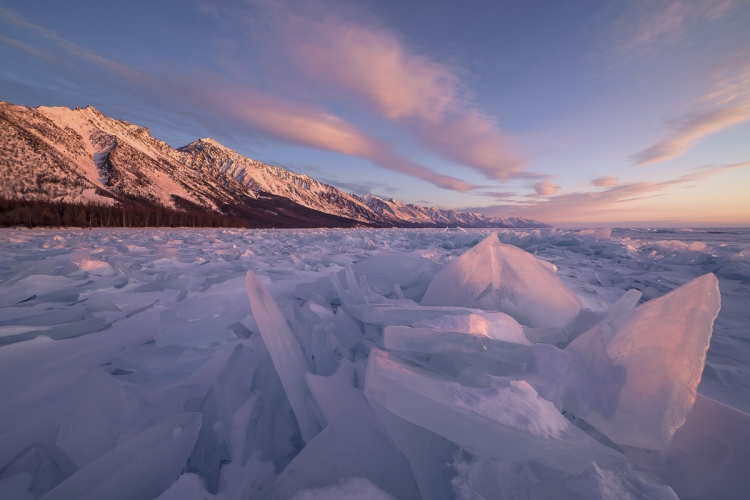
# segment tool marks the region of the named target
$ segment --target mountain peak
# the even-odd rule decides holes
[[[220,149],[224,151],[231,151],[227,147],[221,144],[217,141],[209,137],[197,139],[182,147],[178,148],[179,151],[184,151],[188,152],[202,149],[207,146],[214,147]]]

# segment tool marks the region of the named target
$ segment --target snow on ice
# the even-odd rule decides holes
[[[374,230],[175,230],[1,230],[0,240],[0,498],[17,499],[407,499],[475,499],[745,498],[750,484],[750,232],[691,230]]]

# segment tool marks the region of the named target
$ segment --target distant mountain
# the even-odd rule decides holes
[[[405,204],[397,200],[348,194],[305,175],[298,174],[245,157],[209,138],[200,139],[176,149],[150,135],[148,129],[107,117],[92,107],[70,109],[62,107],[27,108],[0,101],[0,196],[5,198],[76,203],[94,202],[115,205],[128,201],[179,209],[198,210],[237,216],[258,227],[549,227],[539,222],[520,218],[496,218],[478,214]]]

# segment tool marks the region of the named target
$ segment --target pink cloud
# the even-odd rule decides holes
[[[609,187],[617,185],[619,182],[618,177],[611,175],[607,175],[592,180],[591,182],[594,186],[601,187]]]
[[[750,162],[746,162],[705,169],[670,180],[659,182],[640,182],[617,185],[601,191],[575,192],[553,196],[528,204],[509,204],[486,207],[472,207],[463,209],[467,211],[476,211],[498,216],[515,216],[526,217],[548,222],[568,222],[594,220],[601,220],[626,211],[629,203],[662,195],[670,188],[681,185],[687,185],[728,171],[746,168],[750,168]]]
[[[438,173],[422,165],[401,156],[394,152],[385,144],[368,136],[352,124],[319,109],[296,102],[289,102],[256,90],[235,87],[225,83],[221,92],[213,92],[209,95],[198,95],[201,91],[193,90],[197,99],[202,99],[211,109],[220,111],[224,115],[249,124],[276,138],[292,143],[343,154],[365,158],[382,167],[424,180],[442,188],[463,192],[473,190],[475,186],[459,179]]]
[[[544,196],[554,195],[559,188],[559,186],[546,181],[536,183],[533,187],[537,193]]]
[[[438,173],[425,166],[398,155],[387,145],[369,136],[352,124],[330,113],[309,105],[283,99],[257,89],[235,83],[216,73],[206,70],[191,73],[191,78],[184,78],[184,67],[171,71],[165,69],[157,74],[149,74],[106,58],[61,37],[49,30],[31,23],[12,11],[0,7],[0,16],[11,22],[53,42],[70,55],[92,64],[102,70],[169,100],[176,101],[191,108],[201,108],[211,113],[220,112],[222,116],[247,124],[268,135],[286,142],[337,153],[365,158],[382,167],[427,181],[441,188],[463,192],[471,191],[475,186],[459,179]],[[50,56],[22,43],[24,50],[38,57]],[[11,44],[20,45],[15,40],[7,39]]]
[[[710,88],[687,105],[696,111],[672,122],[674,129],[670,134],[647,148],[631,156],[637,165],[645,165],[675,158],[684,154],[703,138],[736,124],[750,120],[750,63],[747,59],[747,55],[743,55],[739,59],[735,58],[717,71]]]
[[[487,192],[481,192],[476,194],[480,194],[478,195],[494,198],[498,200],[503,200],[514,199],[519,195],[515,192],[499,192],[489,191]]]
[[[658,52],[661,47],[678,44],[689,31],[699,24],[715,20],[730,11],[734,2],[730,0],[698,0],[694,1],[676,0],[646,0],[629,2],[623,12],[619,13],[616,19],[604,27],[612,45],[612,51],[626,57],[636,57]]]
[[[728,127],[750,119],[750,104],[740,104],[708,112],[689,118],[671,134],[649,147],[631,156],[636,165],[640,166],[667,160],[681,156],[704,137],[720,131]]]
[[[286,47],[287,55],[300,70],[326,85],[340,90],[363,101],[387,120],[398,123],[414,137],[422,146],[451,160],[474,169],[490,179],[505,180],[519,173],[527,162],[513,151],[511,141],[497,126],[494,120],[469,102],[462,93],[462,83],[455,70],[408,49],[393,33],[329,16],[317,20],[288,13],[284,21],[280,22],[280,43]]]

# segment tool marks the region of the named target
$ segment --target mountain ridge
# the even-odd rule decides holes
[[[108,117],[90,105],[84,108],[46,107],[29,108],[0,101],[0,172],[6,180],[0,187],[0,197],[32,200],[83,203],[117,204],[124,200],[139,200],[156,205],[179,209],[187,206],[209,212],[237,216],[257,225],[280,227],[351,227],[359,225],[379,227],[550,227],[537,221],[519,218],[501,218],[410,204],[369,194],[362,197],[347,193],[304,174],[299,174],[246,157],[209,137],[197,139],[182,147],[174,148],[151,135],[147,128]]]

